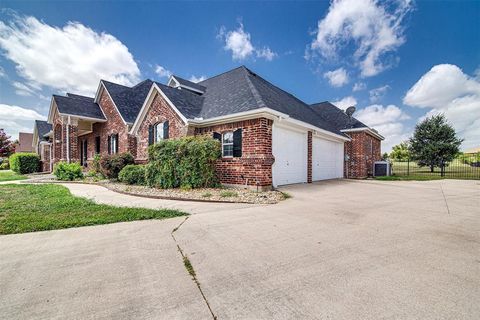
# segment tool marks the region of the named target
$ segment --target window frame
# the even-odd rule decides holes
[[[159,142],[163,140],[165,140],[164,134],[165,122],[157,122],[153,127],[153,142],[154,144]],[[161,125],[161,140],[158,140],[158,129]]]
[[[234,148],[234,142],[233,131],[226,131],[221,134],[222,152],[222,158],[233,158]],[[227,145],[231,145],[232,147],[231,151],[231,155],[225,155],[224,145],[225,146],[229,146]],[[224,140],[224,136],[227,134],[231,134],[231,143],[225,143]]]
[[[117,134],[113,134],[111,135],[110,136],[110,154],[117,154],[117,145],[118,143]]]

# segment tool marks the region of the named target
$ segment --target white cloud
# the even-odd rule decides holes
[[[434,114],[443,113],[451,124],[453,125],[459,136],[465,139],[462,145],[463,148],[469,148],[478,146],[480,139],[480,79],[468,76],[458,66],[449,64],[441,64],[433,67],[418,80],[408,91],[403,100],[404,103],[411,106],[430,109],[425,116],[430,116]]]
[[[6,74],[3,68],[3,67],[0,66],[0,78],[6,77]]]
[[[402,121],[409,119],[410,117],[395,105],[389,105],[385,107],[381,105],[372,105],[359,110],[353,116],[367,125],[376,129],[379,133],[385,137],[385,139],[382,143],[382,152],[389,152],[393,146],[409,138],[409,136]]]
[[[362,82],[358,82],[356,83],[355,83],[352,90],[353,90],[353,92],[361,91],[366,89],[366,84]]]
[[[377,88],[375,88],[369,91],[369,98],[372,103],[378,102],[379,101],[383,98],[386,93],[390,88],[390,86],[389,85],[385,85]]]
[[[257,57],[262,58],[263,58],[268,61],[272,61],[276,56],[277,58],[277,53],[273,52],[269,47],[263,47],[262,49],[258,50],[256,50],[256,53]]]
[[[15,89],[15,93],[21,96],[30,96],[38,94],[35,91],[35,90],[28,86],[23,83],[17,82],[13,82],[12,84]]]
[[[173,73],[162,66],[158,65],[156,65],[155,68],[155,73],[161,78],[169,78],[172,74]]]
[[[351,106],[355,106],[357,105],[357,101],[354,97],[350,96],[346,97],[343,98],[343,99],[336,101],[330,102],[334,105],[343,110]]]
[[[324,74],[324,78],[328,79],[329,82],[331,86],[336,87],[341,87],[346,84],[347,84],[349,80],[348,75],[345,69],[344,68],[340,68],[335,70],[326,72]]]
[[[6,131],[8,135],[11,135],[13,139],[18,139],[18,132],[33,132],[33,124],[34,120],[44,120],[47,118],[34,110],[13,105],[0,104],[0,127]]]
[[[261,49],[255,48],[251,41],[251,37],[250,33],[246,32],[242,23],[241,22],[239,26],[236,30],[227,31],[224,26],[221,27],[217,37],[225,42],[224,49],[232,52],[232,59],[239,61],[244,60],[250,57],[255,53],[257,58],[263,58],[268,61],[272,60],[278,55],[268,47],[266,45]]]
[[[374,0],[333,0],[325,17],[318,22],[318,28],[315,33],[315,38],[306,50],[306,59],[319,55],[327,59],[337,59],[341,52],[350,55],[349,48],[354,47],[353,57],[360,70],[363,77],[374,76],[390,66],[384,58],[398,49],[404,42],[402,21],[406,14],[413,8],[412,0],[398,0],[394,2],[386,3]]]
[[[192,75],[189,79],[189,81],[196,83],[203,81],[206,79],[206,76],[203,75],[199,77],[197,77],[194,75]]]
[[[59,90],[76,92],[86,94],[94,94],[100,79],[104,79],[127,85],[131,85],[139,81],[140,71],[132,55],[124,44],[108,33],[99,33],[77,22],[69,22],[63,27],[52,26],[31,17],[16,17],[8,23],[0,21],[0,47],[3,51],[5,56],[16,64],[17,73],[31,84],[39,87],[46,86]]]

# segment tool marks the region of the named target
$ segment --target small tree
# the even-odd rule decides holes
[[[459,152],[459,148],[463,140],[457,138],[454,128],[448,122],[443,114],[439,114],[427,118],[416,126],[413,136],[409,141],[410,145],[409,149],[411,153],[411,158],[416,161],[418,165],[422,167],[426,166],[430,167],[430,171],[433,172],[435,167],[440,167],[443,176],[444,169],[448,162],[453,160]]]
[[[6,134],[4,130],[0,128],[0,157],[9,157],[15,150],[15,146],[11,140],[10,139],[11,137]]]
[[[406,161],[410,158],[410,154],[408,142],[404,141],[399,144],[394,146],[389,156],[391,160],[402,161]]]

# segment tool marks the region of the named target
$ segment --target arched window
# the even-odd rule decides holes
[[[164,139],[164,122],[160,123],[158,123],[154,125],[154,142],[156,143]]]

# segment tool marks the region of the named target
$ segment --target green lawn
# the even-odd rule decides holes
[[[383,176],[375,177],[376,180],[387,181],[421,181],[436,180],[440,180],[445,178],[438,176],[429,175],[431,176],[414,175],[410,175],[408,176]]]
[[[27,177],[23,175],[18,174],[10,170],[0,170],[0,182],[5,181],[22,180],[27,179]]]
[[[72,196],[67,188],[59,185],[49,184],[33,185],[25,184],[21,185],[11,184],[0,185],[0,234],[8,234],[59,229],[137,220],[171,218],[186,215],[185,213],[175,210],[166,209],[156,210],[137,208],[126,208],[95,204],[93,201]]]
[[[404,176],[425,177],[440,177],[440,168],[435,168],[433,174],[428,167],[420,167],[414,162],[392,162],[392,171],[395,176],[399,176],[406,177]],[[456,158],[450,165],[445,168],[445,178],[462,179],[480,179],[480,167],[474,167],[463,163]]]

